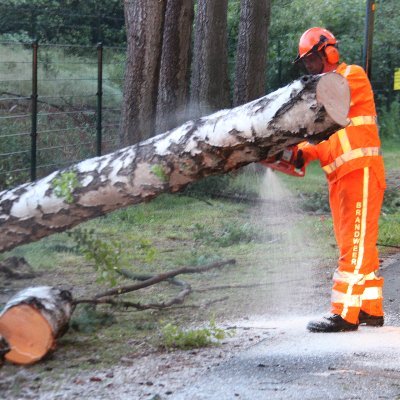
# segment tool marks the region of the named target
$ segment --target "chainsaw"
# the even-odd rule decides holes
[[[281,152],[276,155],[259,162],[263,165],[274,170],[279,171],[292,176],[301,177],[305,177],[305,168],[304,164],[301,168],[296,168],[295,163],[297,156],[297,151],[293,148],[288,148]]]

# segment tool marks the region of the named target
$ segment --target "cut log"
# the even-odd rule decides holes
[[[41,359],[50,351],[54,349],[56,344],[56,338],[65,333],[72,313],[72,296],[69,291],[45,286],[24,289],[8,301],[4,309],[0,315],[0,336],[4,337],[10,347],[10,351],[5,354],[5,359],[13,363],[26,365],[31,364]]]
[[[34,183],[22,185],[14,189],[0,193],[0,252],[10,249],[21,244],[31,242],[53,233],[66,230],[80,223],[126,206],[150,200],[163,192],[176,192],[185,188],[188,184],[207,176],[225,173],[251,163],[259,161],[277,153],[288,146],[297,144],[305,139],[315,142],[320,141],[347,124],[350,95],[346,79],[334,72],[324,75],[306,76],[264,97],[230,110],[223,110],[195,121],[190,121],[175,129],[135,145],[122,149],[111,154],[86,160],[64,170],[58,171]]]

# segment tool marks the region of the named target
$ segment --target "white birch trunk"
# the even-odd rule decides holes
[[[223,110],[194,121],[190,121],[175,129],[142,142],[107,155],[86,160],[64,170],[55,172],[39,181],[22,185],[14,189],[0,193],[0,251],[8,250],[21,244],[31,242],[53,233],[66,230],[80,223],[126,206],[149,200],[165,192],[177,192],[190,183],[209,175],[222,174],[268,157],[291,145],[307,140],[318,141],[325,139],[332,133],[346,124],[349,105],[349,90],[346,79],[337,74],[330,74],[304,77],[266,96],[233,109]],[[61,186],[67,186],[67,193],[60,190]]]

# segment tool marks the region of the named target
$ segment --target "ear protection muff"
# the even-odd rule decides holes
[[[335,64],[339,62],[339,53],[338,49],[334,46],[333,45],[329,45],[325,47],[324,52],[327,60],[329,64]]]

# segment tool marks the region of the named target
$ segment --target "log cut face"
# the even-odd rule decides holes
[[[31,364],[45,356],[51,350],[55,348],[56,338],[60,336],[66,331],[72,312],[72,297],[69,291],[44,286],[24,289],[8,301],[4,309],[0,315],[0,334],[8,344],[11,349],[5,355],[5,359],[16,364]]]
[[[250,163],[259,161],[303,140],[321,141],[346,124],[350,97],[346,80],[336,73],[316,76],[306,76],[271,94],[233,109],[223,110],[197,120],[188,122],[177,128],[130,147],[125,148],[111,154],[83,161],[65,170],[56,172],[36,182],[19,186],[12,190],[0,193],[0,251],[5,251],[21,244],[34,241],[55,232],[63,231],[87,220],[126,206],[149,200],[164,192],[177,192],[190,183],[210,175],[222,174]],[[69,184],[70,196],[60,196],[58,189],[59,182],[68,174],[74,178]],[[333,85],[335,89],[333,99],[328,88]],[[336,111],[328,114],[329,108]]]

